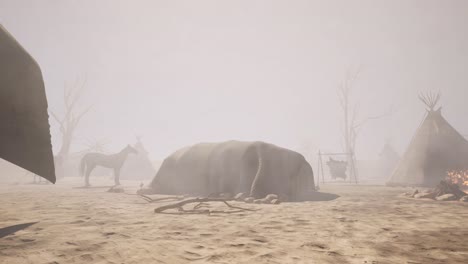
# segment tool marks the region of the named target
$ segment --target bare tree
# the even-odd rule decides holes
[[[61,117],[54,112],[50,112],[52,116],[59,125],[59,129],[61,134],[61,146],[56,156],[59,164],[56,165],[61,166],[67,159],[70,152],[70,148],[73,140],[76,129],[82,118],[90,109],[90,107],[83,110],[77,110],[79,102],[82,96],[86,82],[85,79],[80,82],[78,78],[74,85],[72,86],[65,84],[63,98],[64,102],[65,112],[63,116]]]
[[[339,87],[338,92],[338,96],[343,113],[344,118],[343,122],[344,126],[343,125],[344,151],[347,153],[351,153],[352,147],[352,138],[355,138],[355,132],[353,128],[356,118],[357,109],[357,105],[350,102],[350,99],[354,82],[355,82],[360,72],[358,68],[355,72],[348,71],[345,78]]]
[[[392,107],[386,112],[382,114],[368,117],[359,121],[358,120],[359,102],[352,102],[351,97],[355,83],[361,72],[361,68],[359,67],[353,71],[349,70],[346,75],[345,78],[340,85],[338,89],[338,96],[341,108],[343,112],[343,130],[344,152],[348,154],[351,162],[352,162],[351,166],[355,165],[355,155],[357,138],[363,126],[370,120],[377,120],[392,113]],[[350,169],[355,170],[353,167]]]
[[[86,142],[86,149],[80,152],[80,154],[84,153],[91,152],[108,153],[108,145],[110,144],[110,140],[106,138],[107,139],[99,139],[101,140],[93,139],[87,139]]]

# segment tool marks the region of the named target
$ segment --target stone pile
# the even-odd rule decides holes
[[[411,193],[405,193],[404,196],[419,199],[425,198],[440,201],[455,201],[468,202],[468,195],[460,189],[458,185],[451,183],[447,181],[443,180],[432,190],[426,190],[420,191],[416,189]]]

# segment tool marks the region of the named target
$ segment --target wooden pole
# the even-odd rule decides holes
[[[320,166],[322,178],[322,184],[326,183],[324,181],[324,176],[323,165],[322,156],[320,153]]]
[[[317,187],[319,187],[319,181],[320,177],[319,168],[320,164],[319,166],[320,162],[318,157],[317,162]],[[318,156],[320,156],[320,151],[319,149]]]
[[[351,154],[352,169],[353,177],[354,175],[355,184],[358,184],[357,173],[356,167],[355,160],[354,152],[351,152],[350,156]]]

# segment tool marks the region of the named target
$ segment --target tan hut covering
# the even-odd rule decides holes
[[[295,201],[308,200],[317,197],[311,197],[315,193],[314,176],[311,166],[302,155],[294,151],[263,142],[233,141],[213,143],[200,143],[180,149],[165,159],[149,187],[154,193],[167,194],[187,194],[199,196],[208,196],[218,193],[229,193],[234,194],[243,193],[259,199],[269,194],[277,194],[284,201]]]
[[[448,171],[455,170],[464,170],[468,169],[468,141],[448,123],[441,113],[441,108],[433,110],[438,100],[438,95],[432,99],[423,100],[428,107],[427,115],[410,143],[407,150],[398,164],[388,184],[389,185],[416,186],[424,186],[431,187],[435,186],[446,177]]]
[[[48,118],[47,103],[43,80],[40,68],[36,62],[7,31],[4,27],[0,24],[0,121],[1,125],[0,134],[0,157],[8,161],[47,179],[55,184],[55,175]]]

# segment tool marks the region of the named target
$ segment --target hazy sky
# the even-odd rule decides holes
[[[358,139],[358,155],[362,158],[374,158],[388,138],[401,153],[424,115],[424,107],[416,98],[419,91],[441,90],[445,118],[463,134],[468,134],[468,1],[431,0],[303,1],[173,1],[136,1],[0,0],[0,21],[35,58],[42,67],[50,109],[59,113],[63,112],[62,93],[65,82],[73,84],[77,78],[86,77],[87,83],[82,106],[95,105],[77,130],[75,150],[81,150],[86,139],[109,139],[109,151],[117,151],[128,143],[135,143],[135,135],[140,135],[153,159],[161,159],[179,147],[201,141],[244,140],[264,140],[281,146],[300,149],[302,145],[333,151],[341,150],[341,116],[336,91],[348,71],[361,66],[361,73],[355,85],[354,100],[359,101],[361,118],[385,112],[392,106],[395,110],[391,116],[367,123]],[[56,123],[52,120],[54,150],[58,148],[60,140]]]

